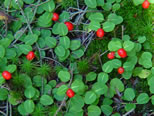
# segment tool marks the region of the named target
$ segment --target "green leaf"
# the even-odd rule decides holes
[[[112,59],[114,60],[111,60],[113,68],[117,69],[118,68],[122,66],[122,64],[121,60],[117,59]]]
[[[18,112],[22,115],[28,115],[28,112],[25,110],[24,103],[23,103],[19,105],[18,108]]]
[[[115,11],[116,11],[120,9],[120,4],[119,3],[115,3],[114,5],[113,3],[112,10]]]
[[[92,89],[97,95],[102,95],[107,92],[108,88],[105,84],[103,84],[96,82],[97,83],[93,84]]]
[[[94,13],[90,15],[88,19],[92,21],[98,22],[102,22],[104,19],[104,18],[103,14],[98,12],[99,13]]]
[[[97,6],[104,6],[104,0],[97,0]]]
[[[60,71],[58,74],[58,76],[62,82],[66,82],[69,81],[71,76],[69,72],[67,71]]]
[[[33,82],[36,87],[41,87],[43,85],[44,86],[47,82],[47,80],[46,79],[41,77],[42,76],[37,75],[33,77]],[[42,82],[43,80],[43,84]]]
[[[67,26],[63,23],[59,23],[58,27],[57,31],[58,29],[58,34],[62,36],[63,36],[67,35],[68,31],[68,30]]]
[[[103,105],[111,105],[113,102],[114,101],[108,98],[104,98],[103,101]]]
[[[94,105],[90,105],[89,107],[88,105],[88,116],[100,116],[101,115],[101,111],[99,107]]]
[[[120,40],[118,39],[112,39],[109,43],[108,45],[108,49],[111,51],[116,51],[121,48],[122,48],[122,44]]]
[[[3,58],[5,55],[5,49],[1,44],[0,46],[0,58]]]
[[[112,13],[108,15],[108,21],[114,23],[115,25],[119,24],[123,22],[123,18],[122,17],[117,15],[113,13]]]
[[[55,38],[51,37],[46,37],[45,39],[45,43],[48,47],[53,48],[56,46],[57,42],[57,40]]]
[[[79,96],[80,95],[76,95],[72,98],[71,99],[70,103],[71,107],[75,107],[80,109],[81,108],[84,106],[84,102],[83,97]]]
[[[17,54],[16,55],[16,50],[13,48],[7,48],[6,51],[6,58],[9,59],[13,59]]]
[[[56,47],[55,50],[54,50],[57,56],[62,57],[65,55],[65,50],[63,46],[60,45]]]
[[[132,75],[132,71],[125,71],[122,75],[124,79],[130,79]]]
[[[8,94],[9,94],[7,90],[3,88],[0,88],[0,101],[6,100],[8,98]]]
[[[154,95],[151,96],[151,101],[154,106]]]
[[[127,112],[131,110],[136,108],[136,105],[134,104],[126,104],[125,109]]]
[[[120,92],[124,91],[124,85],[120,79],[116,78],[115,78],[110,81],[111,88],[112,86],[115,90],[116,92],[116,89]]]
[[[75,59],[77,59],[83,56],[84,55],[84,51],[82,49],[78,49],[78,50],[72,52],[72,57]]]
[[[135,45],[134,42],[132,42],[128,40],[129,41],[124,41],[123,46],[124,49],[129,52],[133,49]]]
[[[61,45],[66,49],[68,49],[70,46],[70,39],[66,36],[62,37],[60,37],[59,41],[60,39],[59,43],[60,42],[59,44]]]
[[[24,39],[25,44],[30,45],[34,45],[32,44],[36,43],[37,39],[38,41],[38,36],[35,34],[31,34],[27,35]]]
[[[52,24],[52,20],[51,19],[53,16],[53,14],[48,12],[45,12],[45,13],[41,15],[38,19],[38,25],[42,27],[50,27]]]
[[[68,86],[66,85],[62,85],[58,88],[57,92],[57,96],[58,95],[60,96],[65,95],[66,91],[68,90]]]
[[[152,60],[152,54],[149,52],[143,52],[140,58],[139,59],[139,64],[141,65],[145,68],[151,68],[152,67],[152,63],[151,58]]]
[[[102,105],[101,108],[102,112],[106,115],[108,116],[112,114],[113,110],[113,108],[109,105]]]
[[[136,5],[136,6],[143,3],[145,1],[143,0],[133,0],[134,5]]]
[[[60,14],[59,19],[59,21],[62,22],[69,21],[70,16],[69,12],[64,11]]]
[[[30,4],[34,3],[34,0],[23,0],[26,4]]]
[[[11,1],[13,8],[18,9],[19,9],[19,7],[16,1],[17,0],[12,0],[12,3]],[[18,0],[20,6],[22,7],[24,3],[23,4],[23,0]]]
[[[144,43],[146,41],[146,37],[144,36],[139,36],[137,41],[140,43]]]
[[[48,95],[42,95],[40,99],[40,103],[45,106],[47,106],[53,104],[53,98]]]
[[[96,0],[84,0],[85,4],[89,7],[92,8],[96,8],[97,5]]]
[[[96,21],[91,21],[89,25],[89,29],[96,31],[101,27],[100,23]]]
[[[21,53],[28,54],[29,51],[32,51],[32,47],[29,45],[21,44],[20,46],[19,44],[19,49],[23,52]]]
[[[16,71],[17,67],[16,65],[8,65],[6,68],[6,70],[10,72],[10,73],[14,73],[12,72]]]
[[[135,93],[133,89],[131,88],[127,88],[124,92],[124,98],[128,101],[133,101],[133,100],[135,97]]]
[[[98,74],[97,81],[98,82],[102,84],[105,84],[109,79],[109,77],[107,73],[102,72]]]
[[[152,0],[148,0],[151,4],[154,3],[154,1]]]
[[[81,45],[81,44],[80,40],[71,40],[70,47],[71,50],[77,50]]]
[[[94,81],[96,78],[97,74],[95,72],[91,72],[87,74],[86,77],[86,81]]]
[[[42,5],[43,9],[48,12],[52,12],[55,8],[55,4],[53,0],[51,0],[51,1],[46,3]]]
[[[114,30],[115,26],[115,24],[111,22],[107,21],[108,22],[103,23],[103,28],[105,32],[110,32]]]
[[[103,63],[102,69],[104,72],[109,73],[113,70],[112,61],[110,61],[106,62],[104,65]]]
[[[5,38],[0,40],[0,46],[1,44],[4,48],[8,48],[9,47],[12,40],[10,39],[12,38],[7,39],[9,38]],[[11,34],[11,36],[12,36],[12,35]]]
[[[32,113],[34,111],[35,105],[33,101],[31,100],[26,100],[24,103],[24,108],[27,113]]]
[[[141,71],[138,75],[139,77],[144,79],[148,77],[151,73],[151,71],[145,69],[141,70]]]
[[[101,7],[106,11],[110,11],[112,7],[112,3],[108,2],[107,2]]]
[[[31,99],[30,98],[34,97],[34,96],[36,92],[34,87],[30,86],[29,87],[28,86],[24,92],[24,94],[27,98]]]
[[[148,103],[150,98],[149,97],[147,93],[140,93],[138,97],[137,98],[137,103],[140,104],[144,104]]]
[[[75,79],[71,85],[71,87],[75,93],[79,93],[85,89],[85,86],[83,82],[81,81],[83,80],[80,80],[76,79],[76,81]]]
[[[84,100],[86,104],[91,104],[95,102],[96,98],[96,94],[92,91],[89,91],[85,93],[85,97]]]
[[[70,52],[71,51],[67,50],[66,49],[65,54],[63,57],[59,57],[59,61],[62,62],[68,58],[70,54]]]

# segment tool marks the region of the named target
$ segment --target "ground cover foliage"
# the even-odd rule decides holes
[[[152,12],[154,8],[153,4],[154,0],[149,0],[150,5],[146,10],[142,6],[144,0],[58,0],[0,0],[0,57],[0,115],[9,116],[90,116],[131,116],[136,115],[152,116],[154,113],[154,59],[153,55],[154,51],[153,26]]]

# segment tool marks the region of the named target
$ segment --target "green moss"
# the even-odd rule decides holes
[[[89,60],[83,59],[85,60],[78,61],[77,64],[78,70],[80,74],[85,74],[89,72],[90,67],[88,61]]]

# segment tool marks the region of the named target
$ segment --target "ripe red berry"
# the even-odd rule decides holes
[[[26,55],[27,60],[33,60],[35,57],[35,55],[33,51],[30,51],[27,55],[27,57]]]
[[[53,13],[52,21],[53,19],[53,21],[57,21],[59,18],[59,14],[55,13]]]
[[[73,90],[72,89],[68,89],[66,93],[69,98],[72,98],[75,94]]]
[[[122,58],[128,57],[127,56],[127,52],[122,48],[121,47],[118,51],[118,55]]]
[[[104,30],[100,28],[101,29],[98,29],[96,33],[97,37],[98,37],[102,38],[104,35]]]
[[[142,3],[142,7],[145,9],[149,8],[150,3],[148,2],[150,1],[146,0]]]
[[[9,80],[12,78],[11,73],[7,71],[3,71],[2,75],[4,79]]]
[[[115,52],[112,52],[108,53],[107,57],[109,58],[107,59],[114,59],[115,55]]]
[[[118,68],[118,72],[119,74],[123,74],[124,73],[124,69],[125,68],[122,67]]]
[[[72,23],[70,22],[65,22],[66,27],[67,25],[68,31],[74,30],[73,29],[74,27]]]

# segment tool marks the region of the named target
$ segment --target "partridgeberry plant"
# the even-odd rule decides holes
[[[121,26],[124,27],[123,22],[123,16],[117,15],[123,2],[120,0],[44,0],[2,0],[0,9],[3,9],[0,12],[0,25],[2,29],[0,29],[0,115],[27,116],[104,116],[138,115],[138,113],[144,113],[150,115],[153,113],[154,99],[154,71],[153,56],[152,52],[148,49],[149,45],[147,43],[148,39],[145,34],[135,38],[126,34],[124,28],[119,29]],[[106,41],[106,44],[101,45],[103,49],[89,58],[86,55],[89,45],[94,41],[98,41],[100,43]],[[136,5],[141,5],[143,11],[148,9],[152,4],[154,0],[131,0]],[[75,6],[64,7],[65,3],[76,4]],[[94,66],[96,59],[99,63],[99,66]],[[141,83],[144,85],[139,85]]]

